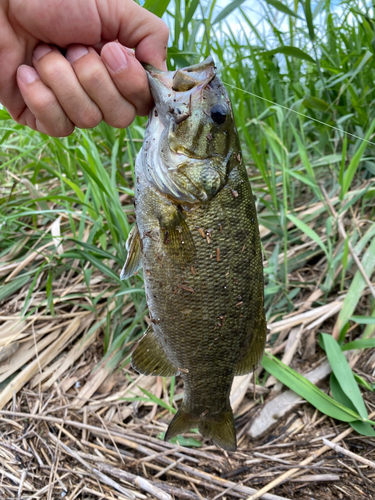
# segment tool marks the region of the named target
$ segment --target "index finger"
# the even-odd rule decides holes
[[[118,25],[107,26],[103,26],[102,37],[108,39],[113,39],[113,31],[116,30],[118,40],[122,45],[135,48],[135,54],[137,59],[142,62],[148,63],[162,70],[166,69],[167,48],[169,35],[169,30],[166,24],[162,20],[133,1],[129,1],[117,0],[118,14],[109,21],[117,21]],[[105,30],[109,27],[109,31]]]

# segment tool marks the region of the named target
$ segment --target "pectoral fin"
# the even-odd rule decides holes
[[[193,259],[196,251],[194,241],[191,232],[178,208],[173,208],[173,212],[160,217],[159,222],[160,222],[162,243],[167,252],[172,256],[183,261],[189,261]]]
[[[178,369],[170,362],[155,335],[152,324],[150,325],[141,339],[138,346],[132,356],[132,365],[135,370],[145,375],[162,376],[173,376],[178,374]]]
[[[140,234],[138,229],[137,224],[135,224],[129,234],[126,244],[126,248],[128,251],[128,253],[125,264],[122,270],[120,277],[121,281],[127,279],[134,275],[142,266],[141,257],[141,241]]]
[[[237,366],[234,374],[235,376],[244,375],[253,371],[259,364],[262,358],[263,353],[266,339],[267,327],[263,309],[262,307],[261,316],[258,323],[254,329],[250,343],[248,347],[247,351],[244,356],[239,362]]]

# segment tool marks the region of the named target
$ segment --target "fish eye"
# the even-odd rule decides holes
[[[227,114],[227,110],[226,107],[221,104],[215,104],[211,109],[211,117],[214,122],[219,125],[223,124],[225,122]]]

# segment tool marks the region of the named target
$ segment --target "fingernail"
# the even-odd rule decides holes
[[[162,65],[162,67],[164,71],[168,71],[167,64],[165,60]]]
[[[105,62],[113,72],[118,72],[127,67],[128,63],[125,53],[122,47],[117,43],[112,43],[107,45],[103,55],[103,58]]]
[[[135,57],[135,53],[133,49],[129,48],[124,46],[125,47],[123,47],[130,56]]]
[[[17,71],[17,75],[19,79],[22,83],[29,84],[33,82],[38,78],[38,74],[35,69],[25,65],[23,65],[19,67]]]
[[[52,50],[48,45],[44,44],[37,46],[35,50],[34,49],[33,57],[37,60],[38,60],[46,54]]]
[[[76,46],[69,47],[69,48],[66,55],[68,61],[72,63],[76,61],[88,53],[88,49],[84,46],[80,45],[74,45]]]

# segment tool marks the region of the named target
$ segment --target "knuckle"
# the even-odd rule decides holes
[[[25,121],[24,119],[25,123],[23,123],[33,130],[38,130],[36,123],[36,119],[34,115],[30,112],[31,113],[28,113],[26,118]]]
[[[141,116],[148,116],[149,113],[152,107],[152,104],[148,101],[144,100],[147,102],[140,102],[136,103],[136,115]]]
[[[159,32],[158,32],[161,39],[167,43],[169,38],[169,29],[167,25],[166,25],[163,20],[160,26]]]
[[[115,116],[111,116],[105,119],[106,123],[111,126],[115,128],[126,128],[134,121],[135,117],[135,110],[129,111],[131,110],[128,110],[122,114],[120,112],[119,114]]]
[[[102,73],[103,67],[96,64],[91,64],[86,67],[84,71],[82,71],[78,78],[83,86],[88,88],[95,89],[101,88],[103,84],[103,75]]]
[[[166,47],[169,39],[169,29],[165,22],[161,19],[154,15],[144,22],[143,29],[144,38],[150,37],[158,46],[162,42]]]
[[[88,107],[82,112],[79,118],[75,120],[75,123],[78,128],[84,129],[88,129],[96,127],[102,120],[102,115],[99,109],[92,109],[92,107]]]
[[[70,135],[74,132],[75,128],[74,126],[69,126],[61,127],[61,128],[57,126],[43,125],[44,126],[39,125],[39,126],[34,128],[37,130],[42,133],[48,135],[52,137],[60,138],[61,137],[66,137]]]
[[[63,130],[60,134],[59,134],[54,137],[66,137],[70,135],[74,132],[75,128],[74,126],[67,128]]]
[[[21,125],[25,126],[25,125],[30,127],[29,122],[27,118],[23,112],[20,116],[16,117],[13,118],[15,122]]]
[[[70,135],[74,132],[75,128],[74,124],[70,121],[66,115],[58,117],[52,120],[51,119],[47,120],[42,120],[44,121],[37,120],[36,125],[39,131],[53,137],[65,137]]]
[[[54,133],[55,134],[49,134],[54,136],[55,137],[66,137],[70,135],[74,132],[75,128],[75,125],[70,122],[66,120],[62,120],[62,122],[55,128]]]
[[[47,110],[51,110],[55,107],[57,103],[57,99],[51,91],[44,89],[45,90],[40,92],[36,92],[29,98],[32,99],[32,105],[33,111],[35,115],[45,114]]]
[[[61,80],[61,75],[66,73],[66,68],[65,61],[61,61],[58,59],[49,64],[45,64],[39,69],[42,74],[42,80],[45,80],[47,82],[57,82]]]

